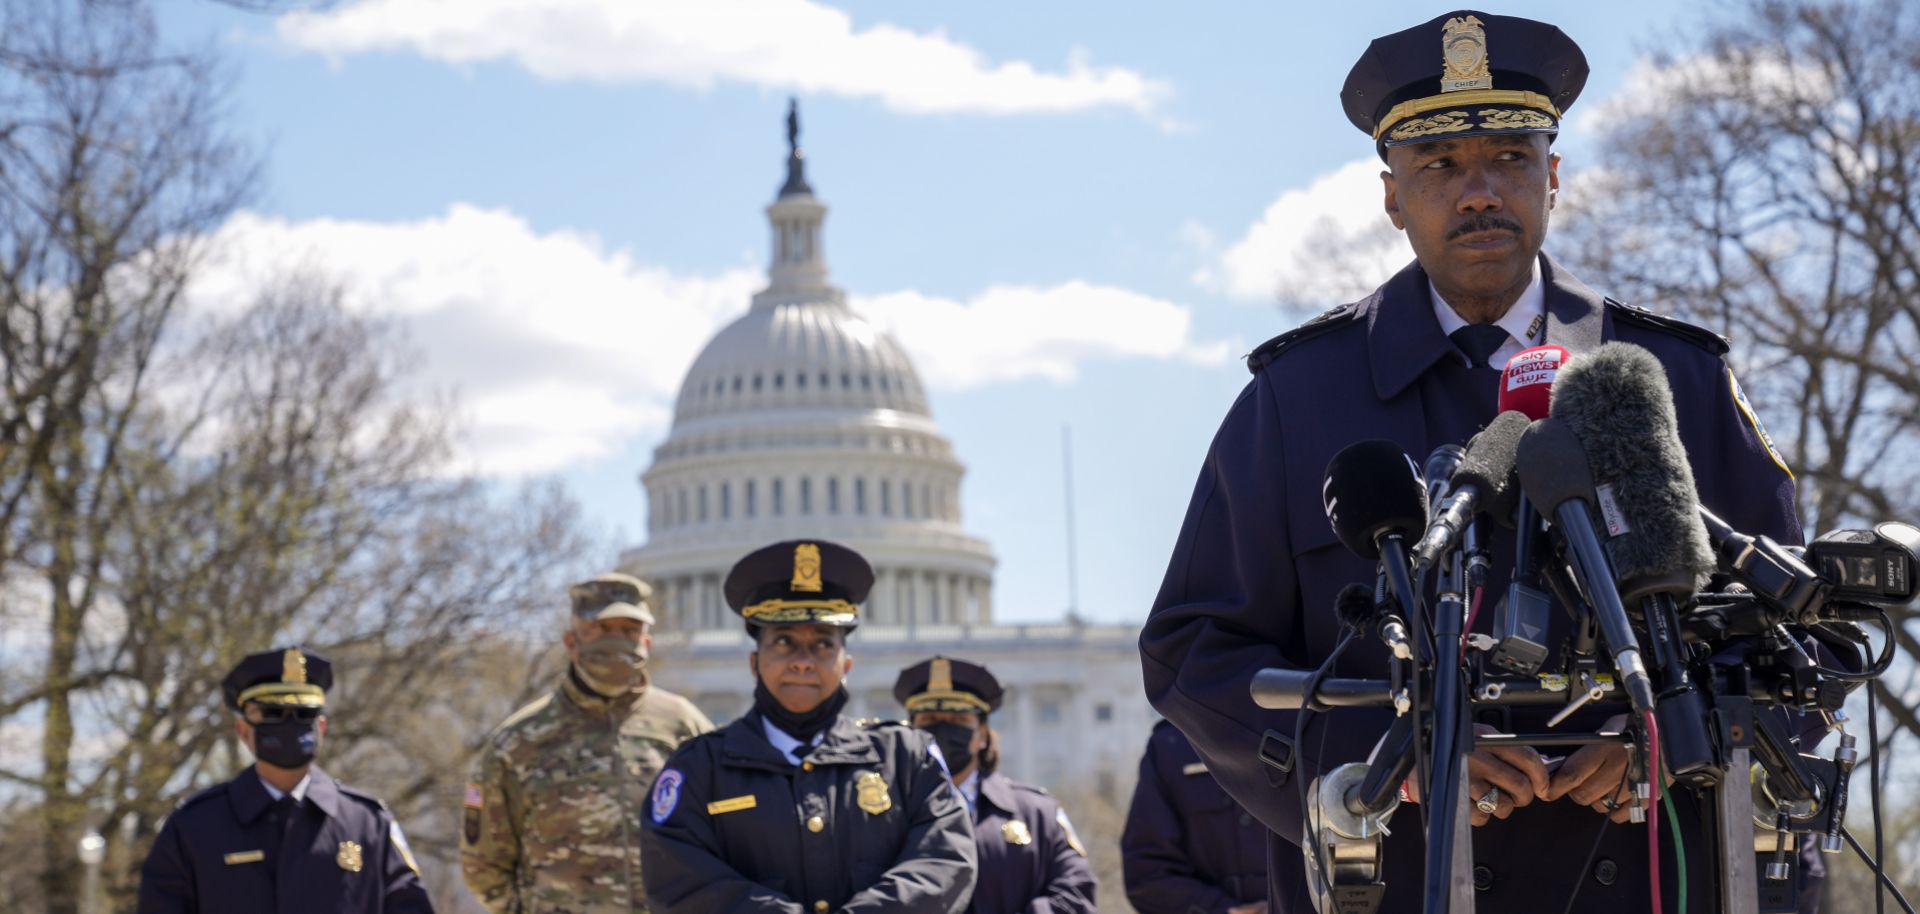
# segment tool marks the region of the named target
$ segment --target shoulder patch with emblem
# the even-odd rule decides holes
[[[395,820],[390,822],[390,829],[389,840],[400,854],[404,863],[418,876],[420,872],[419,868],[399,823]]]
[[[654,783],[650,803],[650,814],[654,824],[661,824],[674,812],[680,799],[684,776],[678,769],[668,768],[661,771]]]
[[[1055,816],[1056,821],[1064,831],[1069,846],[1083,857],[1087,856],[1086,849],[1079,839],[1067,813],[1064,808],[1057,808]]]
[[[1768,433],[1730,367],[1726,371],[1732,396],[1737,407],[1755,433],[1758,439],[1774,463],[1792,479],[1794,475]]]
[[[1358,317],[1360,310],[1357,302],[1340,306],[1325,312],[1294,328],[1276,336],[1252,350],[1246,357],[1249,370],[1256,375],[1287,349],[1303,341],[1326,333],[1345,325]]]

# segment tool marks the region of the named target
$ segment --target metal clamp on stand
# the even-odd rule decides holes
[[[1371,914],[1378,909],[1386,889],[1382,874],[1382,839],[1389,833],[1386,824],[1400,804],[1396,796],[1379,812],[1366,812],[1360,800],[1361,788],[1370,767],[1361,763],[1346,763],[1315,779],[1308,788],[1307,819],[1302,845],[1315,910],[1332,914]],[[1324,871],[1315,858],[1317,854],[1324,854]]]

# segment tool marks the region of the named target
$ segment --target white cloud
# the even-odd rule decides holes
[[[219,309],[240,307],[281,268],[314,266],[343,285],[349,308],[403,319],[412,346],[423,354],[422,387],[454,390],[461,396],[475,468],[486,473],[536,473],[609,453],[637,432],[664,427],[672,397],[691,360],[715,330],[740,312],[762,277],[750,267],[702,277],[682,277],[609,249],[592,235],[566,230],[541,233],[509,212],[454,205],[444,216],[399,224],[322,219],[296,223],[250,213],[236,215],[223,229],[215,247],[224,253],[210,263],[193,289],[197,306]]]
[[[1225,341],[1201,343],[1192,339],[1192,312],[1185,306],[1122,289],[1075,280],[1049,287],[993,286],[964,302],[906,291],[856,299],[853,306],[894,334],[910,352],[922,377],[934,387],[957,389],[1032,377],[1068,382],[1076,377],[1079,364],[1088,359],[1143,358],[1217,364],[1229,358],[1233,348]]]
[[[665,433],[678,386],[696,355],[719,328],[745,311],[752,293],[765,284],[762,270],[745,267],[709,276],[681,276],[575,231],[538,232],[514,213],[455,204],[442,216],[410,222],[384,223],[320,219],[300,223],[244,212],[225,225],[191,295],[196,307],[215,312],[235,310],[286,268],[314,268],[342,284],[348,308],[399,319],[422,358],[417,381],[422,396],[451,388],[459,396],[466,425],[463,464],[488,475],[542,473],[612,453],[640,435]],[[1089,359],[1226,360],[1230,346],[1193,340],[1191,311],[1183,305],[1108,286],[1072,281],[1049,287],[994,286],[964,302],[908,291],[855,297],[853,305],[896,334],[933,388],[954,389],[1027,378],[1069,381]]]
[[[1371,156],[1317,177],[1305,187],[1287,190],[1270,204],[1259,219],[1209,265],[1195,272],[1193,280],[1204,287],[1240,299],[1308,304],[1325,304],[1355,299],[1378,286],[1411,259],[1411,250],[1382,210],[1381,163]]]
[[[727,81],[780,90],[877,99],[891,109],[909,113],[969,112],[995,115],[1118,107],[1148,114],[1170,91],[1168,85],[1126,68],[1094,66],[1084,48],[1070,50],[1064,70],[1043,70],[1024,60],[990,61],[981,52],[938,31],[922,33],[883,23],[856,30],[847,13],[809,0],[357,0],[332,9],[291,11],[277,21],[279,36],[296,47],[337,56],[375,51],[405,51],[453,64],[509,60],[544,79],[613,83],[656,82],[703,90]]]

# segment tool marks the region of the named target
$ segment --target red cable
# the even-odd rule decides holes
[[[1648,839],[1652,914],[1662,914],[1662,900],[1658,835],[1659,830],[1657,812],[1660,801],[1661,778],[1657,728],[1653,714],[1650,710],[1645,713],[1648,736],[1648,757],[1647,772],[1651,787],[1646,820]]]
[[[1474,622],[1481,608],[1484,591],[1484,585],[1475,588],[1464,630],[1465,635],[1472,634]],[[1464,634],[1461,644],[1461,660],[1465,660],[1467,648],[1467,644]]]

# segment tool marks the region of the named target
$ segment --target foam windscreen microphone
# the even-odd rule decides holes
[[[1605,545],[1623,598],[1629,602],[1661,592],[1683,598],[1695,592],[1715,567],[1715,558],[1701,517],[1699,497],[1678,428],[1672,394],[1663,365],[1648,351],[1630,343],[1610,342],[1560,368],[1552,386],[1550,415],[1561,421],[1579,442],[1594,483],[1593,498],[1608,533]]]
[[[1543,345],[1522,351],[1511,358],[1502,371],[1498,401],[1498,408],[1501,412],[1516,411],[1523,413],[1532,421],[1549,416],[1550,395],[1558,370],[1569,360],[1569,353],[1565,348],[1555,345]]]
[[[1653,689],[1635,638],[1589,506],[1593,495],[1593,477],[1581,442],[1564,421],[1551,417],[1533,422],[1520,441],[1517,451],[1516,472],[1528,499],[1552,516],[1569,549],[1581,591],[1586,594],[1636,712],[1654,709]]]
[[[1470,441],[1451,479],[1450,493],[1435,513],[1434,519],[1411,553],[1416,568],[1428,567],[1457,542],[1461,530],[1478,514],[1488,514],[1505,526],[1511,526],[1518,493],[1512,484],[1515,456],[1519,440],[1529,423],[1528,418],[1517,411],[1500,414]]]
[[[1369,560],[1380,558],[1379,538],[1392,534],[1409,536],[1425,527],[1427,512],[1426,490],[1411,459],[1396,443],[1377,439],[1357,442],[1342,449],[1329,461],[1323,485],[1323,507],[1334,533],[1349,550]]]

